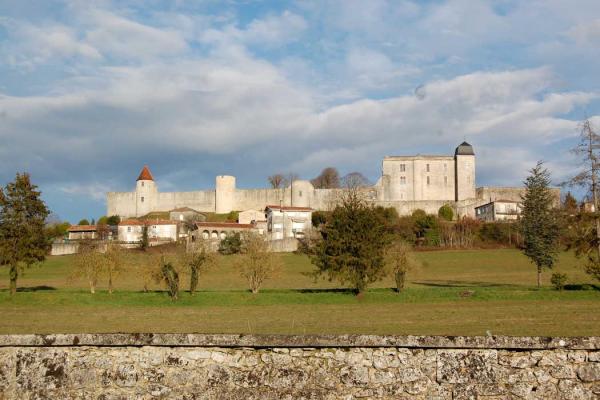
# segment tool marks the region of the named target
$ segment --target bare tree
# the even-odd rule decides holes
[[[323,169],[319,176],[311,180],[311,182],[315,188],[327,189],[336,188],[340,188],[340,179],[339,174],[336,168],[330,167],[326,167],[328,168]]]
[[[367,187],[372,185],[367,178],[363,174],[359,172],[351,172],[344,176],[341,181],[343,187],[348,188],[362,188]]]
[[[108,242],[106,246],[107,246],[105,253],[103,254],[104,262],[104,269],[106,276],[108,280],[108,288],[109,294],[113,294],[113,284],[116,277],[122,272],[124,268],[127,263],[127,254],[123,250],[119,244],[115,243]]]
[[[275,189],[280,189],[285,187],[288,183],[288,181],[284,175],[280,173],[278,173],[268,177],[268,181],[272,188]]]
[[[595,233],[594,237],[596,257],[595,256],[596,263],[600,263],[600,230],[599,195],[598,190],[600,166],[600,136],[595,131],[590,120],[586,118],[580,125],[580,139],[579,144],[571,151],[576,155],[580,157],[582,168],[580,172],[570,180],[563,184],[569,186],[577,186],[582,187],[588,190],[594,206],[593,216],[595,224]]]
[[[395,241],[386,249],[385,260],[390,272],[394,277],[398,294],[403,290],[405,286],[407,273],[420,265],[418,261],[414,256],[411,245],[403,241]]]
[[[89,285],[90,293],[95,294],[97,284],[102,274],[104,265],[104,260],[103,255],[98,252],[97,244],[91,241],[81,241],[79,244],[79,251],[74,258],[73,269],[69,277],[69,281],[80,279],[86,279]]]
[[[279,271],[282,267],[282,263],[279,256],[271,251],[268,243],[263,236],[255,233],[246,233],[243,237],[242,253],[238,256],[235,266],[239,269],[241,276],[247,279],[251,291],[255,294],[258,293],[263,283]]]

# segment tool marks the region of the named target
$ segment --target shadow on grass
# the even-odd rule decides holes
[[[510,284],[504,284],[487,282],[469,281],[415,281],[414,284],[425,286],[434,287],[445,287],[447,288],[462,287],[513,287],[516,285]]]
[[[48,291],[53,291],[58,290],[54,287],[43,285],[39,286],[27,287],[21,287],[17,288],[17,292],[29,292]]]
[[[338,293],[343,294],[356,295],[356,291],[355,289],[347,288],[308,288],[304,289],[291,289],[290,291],[298,293]]]
[[[592,291],[590,290],[600,291],[600,287],[599,285],[591,284],[569,284],[565,285],[564,290],[571,291]]]

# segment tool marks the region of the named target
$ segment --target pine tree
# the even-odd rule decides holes
[[[578,204],[577,201],[570,191],[568,191],[563,202],[563,206],[564,210],[570,213],[576,213],[578,208]]]
[[[556,216],[552,209],[553,197],[550,188],[550,174],[543,166],[543,162],[538,162],[535,168],[530,171],[530,175],[525,179],[525,193],[522,200],[521,228],[523,236],[523,252],[535,265],[537,269],[537,287],[541,287],[541,274],[544,268],[550,269],[555,265],[558,249],[559,228]]]
[[[49,248],[49,243],[45,234],[45,222],[49,212],[45,204],[40,197],[41,192],[31,183],[29,175],[25,173],[21,174],[17,173],[15,181],[7,184],[4,189],[0,188],[0,265],[7,265],[10,270],[10,295],[16,294],[18,276],[23,269],[44,260]]]

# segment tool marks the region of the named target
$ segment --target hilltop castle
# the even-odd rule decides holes
[[[416,209],[422,209],[429,213],[436,213],[441,206],[449,203],[459,215],[468,215],[473,216],[475,207],[497,199],[520,200],[522,188],[498,188],[488,187],[476,188],[476,157],[472,146],[465,142],[456,148],[453,156],[429,156],[425,155],[384,157],[382,164],[382,175],[375,185],[362,189],[367,199],[374,204],[389,207],[395,207],[401,215],[409,214]],[[107,215],[118,215],[122,217],[139,217],[155,211],[167,211],[181,207],[188,207],[198,211],[224,213],[236,210],[263,210],[267,204],[280,204],[286,206],[310,207],[316,210],[329,210],[334,207],[341,189],[315,189],[308,180],[295,180],[285,189],[237,189],[235,176],[217,176],[215,190],[204,190],[189,192],[160,192],[148,167],[144,166],[136,182],[135,192],[108,192],[107,197]]]

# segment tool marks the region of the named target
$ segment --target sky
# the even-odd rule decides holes
[[[212,189],[216,175],[234,174],[239,188],[267,187],[266,177],[274,173],[294,173],[308,180],[330,165],[339,169],[342,174],[358,170],[375,183],[381,173],[381,160],[385,155],[450,154],[464,139],[473,144],[477,157],[477,185],[519,185],[538,160],[544,160],[556,184],[577,172],[579,162],[569,150],[577,144],[579,122],[586,117],[600,130],[600,0],[496,0],[407,1],[403,0],[295,0],[285,1],[225,0],[80,0],[0,0],[0,184],[5,185],[19,172],[29,172],[51,210],[61,218],[75,223],[82,218],[97,218],[106,212],[106,191],[132,191],[143,164],[149,164],[161,192]]]

